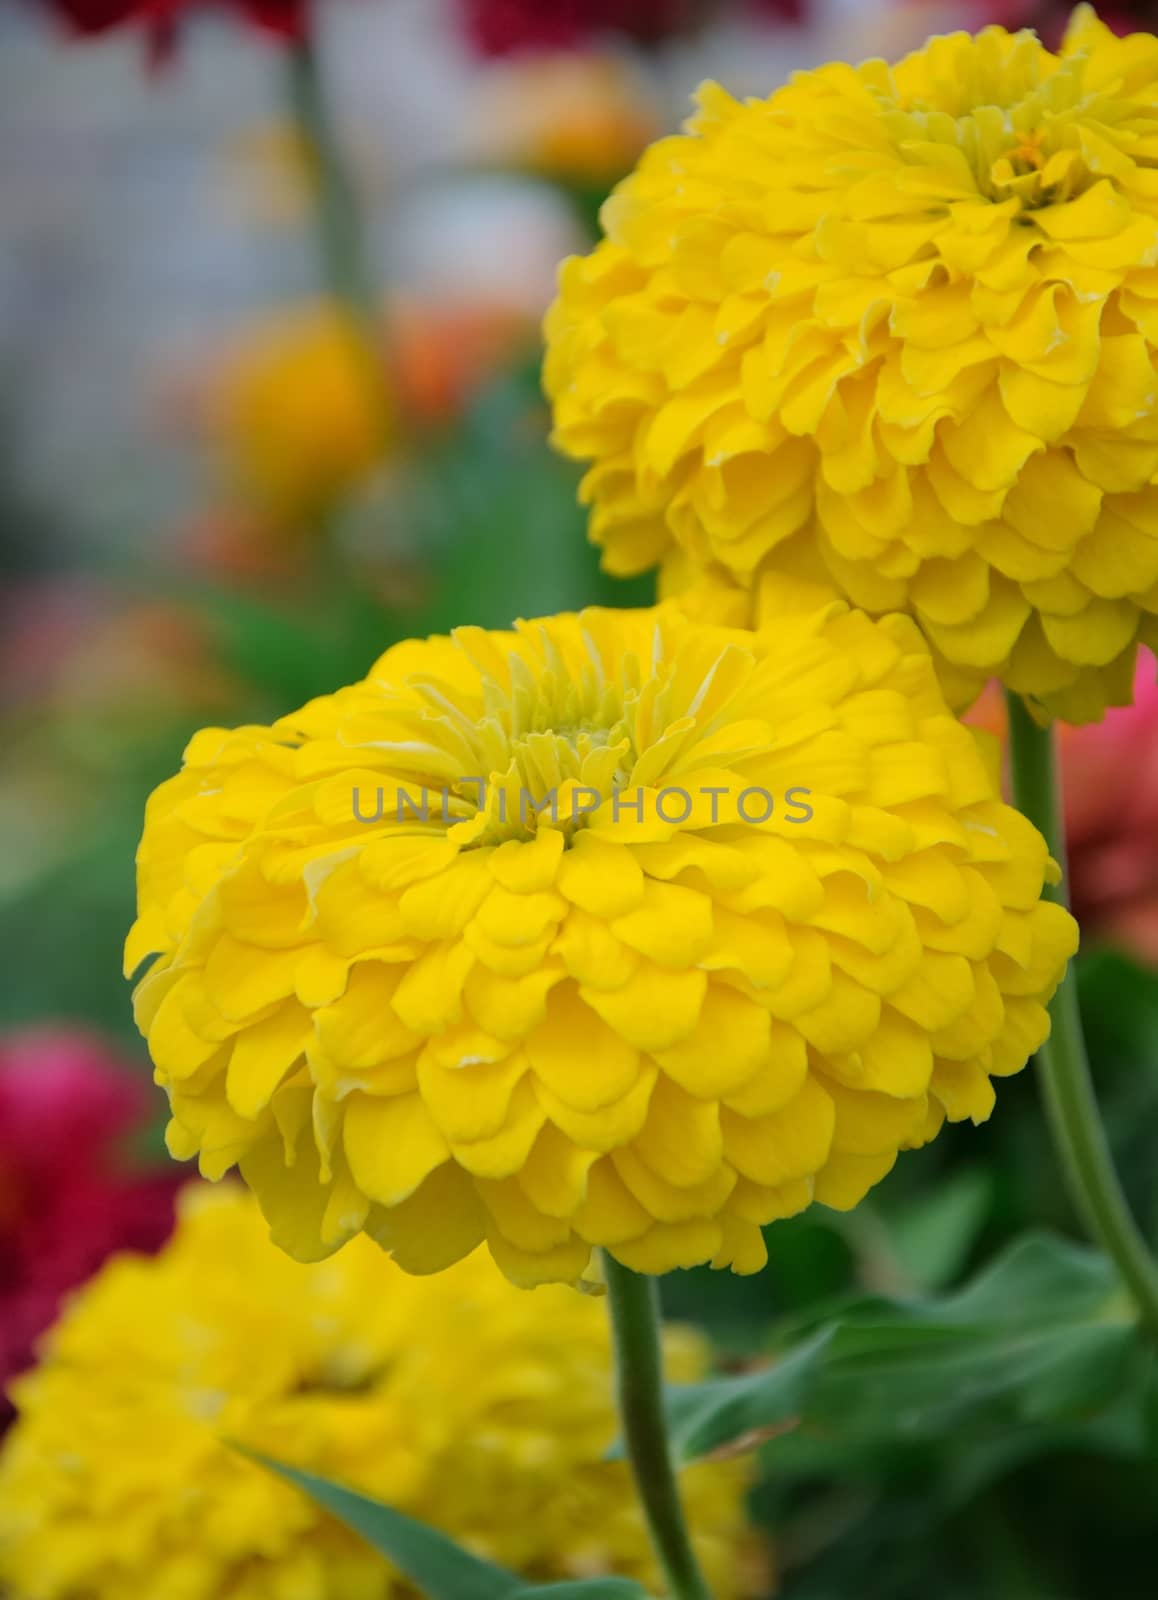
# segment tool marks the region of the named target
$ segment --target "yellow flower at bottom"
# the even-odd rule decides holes
[[[697,625],[671,610],[595,611],[394,646],[363,681],[266,727],[202,731],[188,747],[184,769],[151,796],[138,858],[139,916],[125,951],[129,969],[158,952],[136,993],[136,1015],[171,1103],[170,1149],[214,1178],[239,1163],[285,1249],[318,1259],[364,1229],[412,1272],[438,1271],[486,1240],[500,1267],[519,1283],[580,1279],[595,1245],[645,1273],[705,1262],[753,1272],[766,1260],[761,1226],[818,1200],[845,1209],[947,1118],[986,1119],[994,1102],[991,1077],[1017,1071],[1049,1031],[1045,1006],[1077,941],[1071,917],[1039,896],[1055,868],[1036,829],[1000,801],[972,734],[947,712],[926,647],[908,618],[874,623],[838,604],[759,633]]]
[[[935,39],[894,65],[877,60],[798,73],[768,98],[739,102],[709,83],[685,134],[656,142],[602,210],[606,237],[588,257],[567,261],[547,324],[546,380],[560,449],[592,464],[583,488],[608,571],[626,575],[680,558],[687,570],[667,575],[668,594],[691,578],[749,596],[753,623],[809,594],[835,593],[874,614],[910,611],[934,648],[954,703],[965,704],[991,675],[1068,721],[1097,720],[1107,704],[1129,702],[1136,643],[1158,643],[1158,198],[1150,166],[1158,139],[1158,39],[1139,33],[1119,40],[1081,6],[1059,53],[999,28]]]
[[[657,1574],[625,1464],[603,1459],[617,1433],[606,1316],[599,1301],[563,1288],[520,1294],[481,1255],[434,1279],[408,1279],[365,1239],[328,1263],[302,1268],[272,1246],[253,1198],[235,1186],[186,1190],[176,1234],[160,1257],[116,1257],[79,1296],[53,1334],[42,1365],[17,1385],[18,1420],[0,1452],[0,1586],[16,1600],[409,1600],[415,1593],[375,1552],[296,1491],[228,1446],[232,1440],[387,1502],[532,1580],[618,1573],[657,1588]],[[755,1551],[743,1510],[748,1471],[733,1461],[695,1466],[682,1479],[700,1559],[720,1600],[747,1593],[742,1574]],[[683,1382],[703,1376],[708,1353],[693,1331],[672,1327],[664,1333],[667,1375]]]

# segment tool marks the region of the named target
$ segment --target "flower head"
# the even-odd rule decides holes
[[[274,529],[299,530],[315,525],[370,474],[381,458],[387,419],[382,415],[384,376],[360,331],[344,311],[327,302],[290,310],[256,327],[238,341],[209,390],[207,424],[220,452],[223,470],[242,502]]]
[[[760,1226],[818,1200],[847,1208],[944,1119],[988,1117],[994,1076],[1018,1070],[1049,1029],[1044,1005],[1077,941],[1071,918],[1039,895],[1053,868],[1040,834],[999,800],[972,734],[947,713],[925,646],[907,618],[876,624],[837,605],[758,634],[693,624],[674,611],[595,611],[394,646],[363,681],[270,726],[201,732],[187,749],[184,770],[151,796],[138,861],[139,916],[126,947],[128,969],[157,954],[136,995],[136,1014],[171,1102],[170,1149],[215,1178],[238,1162],[284,1247],[305,1260],[323,1256],[365,1229],[411,1271],[434,1272],[486,1241],[501,1267],[520,1283],[580,1278],[595,1245],[650,1273],[706,1261],[756,1271],[766,1258]]]
[[[594,463],[584,484],[608,570],[625,574],[666,562],[669,590],[692,586],[694,607],[716,616],[767,616],[808,596],[836,592],[872,613],[911,612],[938,656],[947,692],[963,705],[991,674],[1050,711],[1080,722],[1129,697],[1136,643],[1158,641],[1158,197],[1150,178],[1151,149],[1158,149],[1158,39],[1116,38],[1083,6],[1057,56],[1029,33],[939,37],[892,68],[880,61],[802,73],[767,99],[740,104],[709,84],[686,134],[655,144],[602,212],[607,237],[589,257],[568,262],[548,325],[547,379],[561,449]]]
[[[766,1260],[760,1226],[810,1203],[853,1206],[903,1149],[927,1140],[945,1118],[988,1117],[994,1076],[1019,1069],[1049,1028],[1043,1007],[1076,943],[1072,919],[1039,896],[1052,867],[1040,834],[999,800],[970,733],[948,716],[920,636],[904,617],[880,623],[833,605],[760,634],[695,625],[674,613],[602,611],[394,646],[362,682],[266,727],[202,731],[188,748],[184,770],[153,794],[139,853],[139,917],[125,952],[128,969],[155,953],[135,1007],[171,1104],[170,1148],[214,1179],[239,1162],[286,1251],[318,1259],[364,1228],[414,1273],[447,1267],[485,1239],[506,1273],[524,1283],[581,1278],[594,1245],[649,1273],[704,1261],[754,1271]]]
[[[617,1431],[606,1320],[598,1301],[558,1288],[520,1295],[480,1256],[435,1279],[408,1279],[364,1239],[332,1262],[304,1269],[272,1247],[256,1205],[242,1189],[190,1187],[174,1238],[158,1258],[119,1257],[77,1299],[56,1329],[41,1366],[18,1385],[19,1418],[0,1456],[0,1581],[39,1600],[120,1600],[140,1595],[201,1600],[266,1600],[275,1595],[309,1595],[315,1600],[414,1600],[414,1592],[371,1548],[225,1441],[235,1441],[388,1502],[533,1580],[614,1572],[653,1586],[658,1578],[625,1464],[604,1459]],[[714,1595],[735,1600],[753,1552],[743,1510],[748,1471],[736,1460],[693,1467],[682,1480]],[[692,1331],[669,1326],[664,1337],[668,1376],[688,1382],[704,1375],[708,1351]]]
[[[62,1297],[88,1278],[111,1252],[124,1248],[156,1249],[169,1234],[175,1183],[171,1173],[127,1174],[114,1159],[117,1141],[141,1128],[146,1116],[146,1090],[99,1040],[82,1030],[60,1026],[22,1029],[0,1036],[0,1389],[31,1361],[34,1342],[55,1317]],[[0,1399],[0,1421],[8,1414]]]
[[[59,16],[70,30],[82,36],[96,36],[125,26],[138,25],[147,29],[151,51],[156,58],[171,52],[179,23],[186,12],[214,8],[214,0],[44,0],[48,8]],[[306,0],[218,0],[218,4],[237,13],[255,28],[275,38],[292,39],[300,36],[304,29]]]
[[[437,429],[461,415],[477,390],[533,343],[536,333],[533,313],[491,297],[396,295],[382,305],[370,342],[342,308],[324,300],[288,308],[246,328],[224,348],[192,366],[175,388],[177,422],[192,425],[214,456],[222,486],[222,503],[190,526],[186,542],[198,563],[266,576],[290,571],[335,514],[374,490],[378,472],[396,458],[406,429]]]

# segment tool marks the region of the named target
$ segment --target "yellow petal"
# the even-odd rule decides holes
[[[709,984],[695,1027],[684,1039],[654,1054],[664,1072],[690,1094],[708,1098],[733,1095],[752,1079],[759,1069],[767,1064],[768,1073],[787,1073],[782,1051],[773,1050],[771,1018],[763,1008],[722,983]],[[800,1072],[804,1070],[801,1044]]]
[[[484,1238],[486,1214],[471,1179],[452,1161],[437,1167],[408,1198],[389,1208],[372,1207],[365,1230],[406,1272],[421,1275],[442,1271],[470,1253]]]
[[[775,1114],[757,1118],[743,1118],[723,1107],[721,1117],[726,1158],[742,1175],[761,1185],[774,1186],[818,1172],[828,1157],[835,1125],[835,1112],[832,1098],[812,1076],[807,1077],[797,1096]]]
[[[719,1170],[723,1157],[723,1145],[717,1103],[694,1098],[661,1073],[651,1098],[647,1119],[632,1147],[657,1176],[675,1187],[689,1187],[709,1182]]]
[[[547,1014],[526,1042],[526,1057],[534,1073],[555,1098],[581,1112],[592,1112],[625,1096],[636,1081],[640,1065],[639,1052],[596,1014],[574,984],[568,982],[553,989],[548,998]]]
[[[426,1177],[450,1156],[450,1147],[418,1095],[377,1098],[355,1092],[345,1101],[342,1134],[344,1151],[354,1180],[371,1200],[385,1206],[395,1205],[413,1194]]]
[[[519,1182],[531,1203],[541,1212],[549,1216],[575,1218],[588,1192],[588,1175],[597,1157],[596,1151],[580,1149],[548,1122],[541,1131],[518,1177]]]
[[[526,1059],[517,1052],[496,1061],[477,1060],[450,1067],[439,1062],[431,1045],[419,1057],[417,1067],[418,1084],[422,1098],[439,1129],[449,1142],[466,1142],[493,1137],[504,1125],[516,1084],[527,1069]]]
[[[262,1021],[251,1026],[238,1035],[233,1046],[226,1077],[226,1094],[231,1106],[240,1116],[254,1118],[269,1102],[277,1086],[301,1058],[311,1032],[309,1021],[303,1010],[295,1003],[285,1005]]]
[[[606,991],[582,985],[580,992],[584,1001],[625,1041],[640,1050],[656,1051],[668,1048],[689,1035],[696,1026],[707,988],[706,974],[698,971],[675,972],[643,962],[619,989]]]

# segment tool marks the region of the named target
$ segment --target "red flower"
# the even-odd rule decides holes
[[[151,53],[155,59],[167,55],[174,44],[178,23],[184,14],[197,9],[206,9],[214,0],[46,0],[47,4],[73,32],[86,36],[96,35],[122,26],[140,24],[149,31]],[[253,26],[278,38],[293,39],[301,37],[305,29],[308,0],[216,0],[217,4],[238,13]]]
[[[129,1176],[115,1160],[117,1141],[141,1127],[149,1108],[146,1084],[125,1070],[102,1043],[80,1029],[61,1027],[23,1029],[0,1037],[0,1426],[7,1419],[2,1394],[7,1381],[31,1362],[36,1338],[53,1322],[64,1294],[85,1281],[111,1253],[122,1249],[152,1252],[164,1244],[172,1225],[174,1195],[181,1179],[167,1171]]]
[[[465,28],[472,43],[483,54],[495,56],[530,49],[566,49],[575,47],[600,34],[619,34],[647,44],[692,27],[725,7],[719,0],[704,0],[459,0]],[[750,9],[796,19],[800,12],[800,0],[740,0]]]

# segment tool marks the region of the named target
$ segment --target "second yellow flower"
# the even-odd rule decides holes
[[[967,704],[989,675],[1071,721],[1097,720],[1107,703],[1128,703],[1137,642],[1158,643],[1158,200],[1151,167],[1158,148],[1158,40],[1143,34],[1118,40],[1082,7],[1059,54],[1000,28],[936,39],[892,68],[880,60],[802,73],[768,99],[741,104],[709,84],[686,134],[656,143],[603,210],[607,238],[590,257],[569,261],[549,320],[546,374],[560,448],[593,464],[584,484],[608,570],[624,574],[663,564],[666,588],[699,612],[742,623],[831,592],[875,614],[905,609],[919,619],[955,705]]]
[[[1000,800],[971,733],[948,713],[916,628],[831,606],[762,634],[693,624],[673,612],[588,611],[490,633],[475,629],[391,648],[364,681],[265,727],[202,731],[188,747],[184,770],[151,797],[139,857],[139,918],[128,942],[128,966],[156,957],[136,993],[137,1016],[172,1104],[171,1149],[216,1178],[237,1162],[288,1251],[318,1259],[365,1229],[412,1272],[438,1271],[486,1241],[499,1264],[518,1283],[580,1279],[595,1246],[648,1273],[706,1261],[751,1272],[765,1261],[761,1225],[819,1201],[846,1208],[946,1118],[985,1119],[994,1101],[990,1077],[1018,1070],[1049,1029],[1045,1005],[1077,941],[1072,919],[1040,895],[1054,869],[1039,833]]]

